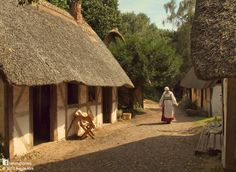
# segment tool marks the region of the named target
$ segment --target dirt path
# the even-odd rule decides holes
[[[84,140],[77,140],[65,141],[43,144],[35,148],[33,151],[21,159],[30,161],[35,165],[34,169],[37,171],[77,171],[81,172],[100,171],[144,171],[183,172],[187,171],[192,172],[211,171],[210,169],[214,168],[219,161],[216,157],[196,156],[194,155],[194,151],[198,138],[199,125],[194,118],[186,117],[184,113],[177,109],[177,120],[169,125],[160,123],[161,112],[157,103],[147,100],[145,101],[145,113],[141,115],[138,115],[130,121],[122,121],[111,125],[107,125],[102,128],[95,131],[96,139],[92,139],[88,138]]]

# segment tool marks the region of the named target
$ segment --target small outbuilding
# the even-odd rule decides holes
[[[198,107],[202,110],[208,113],[209,116],[222,115],[222,85],[221,80],[212,80],[208,81],[199,79],[196,75],[194,69],[195,68],[191,68],[187,74],[185,75],[180,84],[184,89],[184,97],[185,97],[192,102],[195,102]]]
[[[80,5],[76,6],[73,17],[68,13],[44,1],[40,1],[35,5],[30,5],[18,6],[18,0],[1,0],[0,3],[0,115],[0,134],[3,139],[4,148],[7,156],[11,158],[16,155],[20,155],[26,153],[36,145],[43,142],[61,140],[78,133],[77,126],[75,122],[69,130],[75,111],[78,109],[86,113],[89,108],[95,117],[94,120],[96,127],[100,127],[105,123],[112,123],[116,121],[116,114],[118,102],[117,89],[120,86],[133,87],[132,82],[108,49],[88,24],[82,19]]]

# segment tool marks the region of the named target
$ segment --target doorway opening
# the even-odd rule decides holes
[[[33,135],[34,145],[38,145],[38,144],[50,141],[51,120],[50,115],[51,117],[51,110],[50,112],[51,104],[51,90],[49,85],[45,85],[47,86],[36,86],[32,88],[33,108]]]
[[[111,123],[112,106],[112,88],[110,87],[103,87],[102,91],[102,95],[103,103],[102,101],[103,107],[102,105],[103,117],[103,123]]]

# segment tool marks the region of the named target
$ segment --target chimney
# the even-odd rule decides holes
[[[71,4],[71,13],[72,15],[75,19],[78,24],[82,24],[83,22],[83,17],[81,12],[82,12],[81,2],[78,0],[73,0]]]

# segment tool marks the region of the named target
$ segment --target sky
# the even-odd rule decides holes
[[[119,10],[122,12],[132,12],[136,13],[136,14],[141,12],[144,13],[150,18],[151,22],[156,24],[158,28],[164,29],[168,29],[173,30],[176,28],[171,25],[173,24],[166,24],[164,27],[162,23],[166,18],[166,12],[163,5],[171,0],[119,0]],[[178,4],[180,0],[177,0],[177,4]]]

